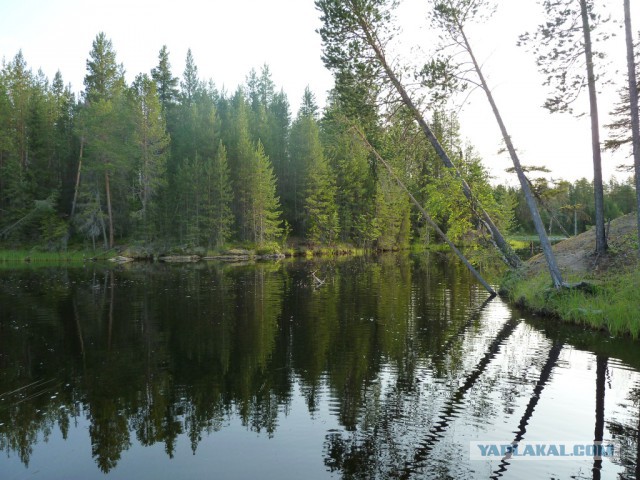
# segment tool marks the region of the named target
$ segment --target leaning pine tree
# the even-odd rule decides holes
[[[601,42],[609,36],[603,32],[596,35],[596,28],[607,20],[595,13],[594,8],[595,0],[541,0],[546,16],[546,21],[540,25],[534,34],[526,33],[520,37],[520,44],[532,44],[540,71],[547,76],[545,83],[554,91],[544,105],[550,112],[571,112],[573,103],[586,85],[588,91],[591,126],[594,181],[595,221],[596,235],[596,253],[603,254],[607,249],[604,214],[604,193],[602,176],[597,87],[596,61],[603,58],[604,54],[593,50],[594,41]]]
[[[510,136],[482,70],[472,48],[466,29],[467,24],[475,19],[487,5],[487,0],[433,0],[433,14],[435,22],[445,33],[448,39],[455,45],[459,45],[469,58],[481,89],[485,92],[486,96],[499,127],[516,172],[540,242],[554,286],[559,289],[563,284],[563,280],[542,221],[532,190]]]
[[[316,7],[321,13],[322,26],[319,31],[322,38],[324,51],[323,59],[326,66],[334,71],[337,77],[344,79],[356,79],[356,83],[361,82],[363,78],[395,93],[411,114],[445,166],[451,169],[462,185],[464,195],[472,202],[477,201],[471,189],[459,172],[422,115],[421,107],[413,100],[400,73],[393,67],[394,63],[387,56],[385,47],[394,34],[389,27],[391,19],[391,11],[397,2],[390,0],[315,0]],[[515,268],[523,263],[519,259],[482,205],[478,205],[479,219],[491,233],[491,237],[508,265]]]

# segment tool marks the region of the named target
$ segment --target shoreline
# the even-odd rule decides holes
[[[587,288],[564,288],[557,290],[552,287],[544,259],[540,254],[530,258],[520,270],[507,272],[500,284],[500,294],[511,303],[532,313],[606,332],[612,336],[629,336],[634,339],[640,338],[640,262],[637,243],[635,213],[611,221],[609,237],[609,252],[603,256],[594,256],[595,234],[593,229],[555,244],[553,248],[565,282],[573,285],[584,281]]]

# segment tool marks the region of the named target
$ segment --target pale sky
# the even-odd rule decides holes
[[[76,93],[82,91],[86,60],[96,34],[103,30],[112,41],[119,62],[124,64],[129,82],[138,72],[149,72],[157,63],[157,55],[162,45],[167,44],[174,75],[181,76],[187,49],[191,48],[201,79],[212,79],[218,88],[233,92],[251,70],[269,64],[275,84],[288,95],[294,116],[305,86],[309,85],[322,107],[334,80],[321,62],[321,41],[315,30],[321,25],[312,0],[185,0],[178,2],[140,0],[97,2],[85,0],[0,0],[0,56],[9,61],[21,48],[30,67],[35,71],[40,67],[51,80],[58,68]],[[574,180],[583,176],[592,178],[589,117],[578,119],[569,115],[550,115],[541,106],[546,97],[532,55],[514,45],[519,34],[536,28],[540,8],[534,0],[504,0],[490,22],[473,29],[470,34],[508,128],[524,164],[542,164],[552,169],[552,177]],[[500,135],[482,92],[476,90],[460,112],[463,134],[479,151],[491,173],[499,179],[505,179],[504,169],[511,165],[508,156],[496,154],[501,147]],[[424,18],[425,0],[403,0],[399,14],[403,30],[402,45],[406,45],[408,57],[421,55],[413,47],[429,49],[431,41]],[[614,91],[626,82],[624,33],[621,29],[610,45],[611,73],[617,69],[621,73],[612,76],[617,82],[599,97],[603,125],[617,95]],[[614,166],[625,161],[624,155],[613,156],[603,153],[604,179],[616,174]],[[632,1],[633,29],[640,30],[639,2]],[[615,0],[614,14],[622,16],[622,0]],[[603,141],[608,134],[603,127],[601,134]]]

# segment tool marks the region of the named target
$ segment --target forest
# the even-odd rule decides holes
[[[524,189],[495,183],[473,147],[461,135],[457,115],[447,102],[446,92],[460,86],[440,82],[450,64],[435,59],[422,70],[421,83],[435,92],[427,121],[437,142],[429,141],[409,102],[389,101],[388,86],[370,64],[347,59],[331,45],[331,2],[316,2],[324,20],[325,63],[335,74],[335,85],[323,110],[318,107],[313,92],[307,89],[294,115],[285,92],[274,84],[268,64],[251,71],[233,93],[217,89],[214,79],[202,79],[190,50],[181,76],[172,71],[168,46],[160,48],[156,67],[128,84],[114,46],[105,32],[98,33],[89,49],[83,92],[73,92],[59,71],[51,81],[40,71],[34,72],[20,51],[0,70],[0,244],[10,249],[28,245],[56,252],[74,246],[96,250],[134,244],[165,251],[175,245],[217,251],[234,244],[282,249],[286,245],[351,245],[370,250],[395,250],[430,241],[431,227],[411,205],[409,193],[421,204],[446,235],[457,245],[488,245],[490,235],[477,210],[486,212],[504,234],[536,232]],[[544,168],[522,167],[540,210],[540,219],[549,235],[573,236],[595,225],[598,210],[594,201],[594,182],[585,178],[574,182],[550,178]],[[636,191],[632,177],[622,181],[615,178],[603,183],[603,215],[608,220],[636,210]],[[630,141],[618,139],[626,127],[626,113],[620,108],[618,125],[612,125],[609,146],[616,149]],[[402,185],[375,158],[384,158]],[[441,148],[456,168],[443,164]]]

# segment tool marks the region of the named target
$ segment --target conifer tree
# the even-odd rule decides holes
[[[307,178],[312,165],[320,168],[321,158],[323,154],[319,138],[319,130],[315,116],[317,108],[313,97],[307,86],[303,101],[297,116],[292,125],[289,138],[289,166],[287,174],[287,190],[282,198],[285,215],[292,227],[294,234],[303,236],[305,232],[304,220],[305,216],[305,200],[309,192],[307,185]]]
[[[333,244],[339,239],[340,225],[336,200],[336,188],[328,162],[322,154],[309,167],[307,175],[306,189],[307,193],[305,203],[307,237],[310,242],[320,244]]]
[[[540,25],[534,34],[526,33],[520,37],[520,42],[532,44],[539,68],[547,77],[544,84],[553,89],[544,106],[552,112],[571,112],[573,104],[585,86],[588,92],[591,128],[594,181],[595,226],[596,234],[595,252],[602,255],[607,249],[604,212],[604,189],[603,185],[599,117],[597,95],[597,62],[604,58],[604,54],[595,50],[594,45],[608,38],[609,34],[597,29],[606,19],[596,13],[595,0],[541,0],[547,20]]]
[[[280,204],[276,192],[276,182],[271,163],[265,153],[263,145],[259,141],[253,156],[251,167],[253,171],[249,174],[249,179],[252,186],[252,193],[249,200],[249,215],[245,220],[249,222],[252,240],[259,245],[277,240],[282,234]]]
[[[168,109],[176,103],[178,96],[178,78],[173,76],[169,59],[169,52],[165,44],[161,49],[158,56],[158,65],[151,70],[152,77],[156,84],[159,99],[163,112],[167,114]]]
[[[166,183],[165,176],[169,142],[160,100],[154,81],[145,74],[141,74],[136,79],[133,85],[133,92],[135,109],[134,124],[134,142],[136,149],[135,190],[136,199],[139,203],[139,209],[134,212],[135,218],[140,221],[145,237],[149,239],[153,229],[158,201],[158,197]]]
[[[125,160],[129,155],[127,138],[132,130],[129,124],[127,99],[125,93],[125,86],[123,68],[116,63],[116,54],[111,42],[102,31],[95,37],[87,64],[87,73],[85,77],[84,108],[85,123],[87,130],[87,147],[88,157],[86,179],[86,187],[91,190],[85,194],[91,204],[95,199],[103,198],[99,191],[101,183],[104,188],[108,234],[107,247],[112,248],[115,241],[116,222],[114,218],[118,213],[123,221],[127,217],[124,206],[126,195],[123,191],[128,172]],[[114,200],[120,204],[118,209],[114,209]],[[122,194],[113,195],[113,187]],[[117,180],[116,185],[112,185],[113,177]]]
[[[232,232],[233,218],[231,207],[233,195],[231,187],[229,168],[228,166],[226,149],[220,139],[215,156],[208,164],[205,172],[207,180],[207,205],[206,210],[209,221],[209,235],[208,242],[211,247],[221,247],[230,237]]]

